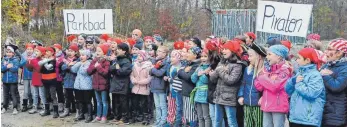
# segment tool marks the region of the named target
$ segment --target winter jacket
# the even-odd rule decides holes
[[[159,61],[163,61],[162,66],[159,67],[161,68],[152,68],[150,72],[150,74],[152,77],[150,84],[151,92],[154,93],[165,93],[167,89],[168,85],[166,83],[163,78],[165,76],[166,72],[167,69],[169,65],[166,61],[168,60],[164,59],[161,59],[163,60],[157,60],[155,63]]]
[[[41,71],[40,73],[41,68],[38,63],[41,59],[42,58],[37,58],[33,59],[27,62],[26,66],[28,69],[28,70],[33,72],[32,75],[32,85],[36,87],[39,87],[43,85],[41,79],[42,81]]]
[[[286,65],[284,61],[280,62],[280,63],[270,66],[271,68],[271,72],[265,70],[258,75],[254,82],[255,84],[256,89],[263,92],[261,103],[261,110],[265,112],[273,112],[284,113],[288,113],[289,109],[288,95],[285,91],[284,87],[286,83],[286,82],[291,76],[290,70],[289,66]]]
[[[64,77],[61,73],[61,66],[64,64],[63,61],[65,57],[63,53],[61,52],[59,56],[56,56],[56,70],[55,68],[57,76],[57,81],[62,82]]]
[[[149,73],[151,69],[153,66],[151,62],[149,61],[145,61],[140,63],[139,62],[135,62],[130,76],[131,80],[133,84],[134,85],[132,89],[132,93],[143,95],[149,95],[150,93],[150,87],[149,87],[152,76],[149,75]]]
[[[182,65],[174,66],[170,65],[170,67],[168,67],[167,72],[167,76],[171,79],[168,81],[170,85],[170,90],[172,93],[173,89],[175,92],[173,93],[180,92],[181,94],[182,88],[182,80],[178,78],[178,72],[181,66]]]
[[[203,64],[199,66],[192,75],[191,77],[192,81],[195,85],[196,93],[195,91],[194,101],[196,102],[203,103],[207,103],[207,91],[209,79],[207,75],[205,74],[198,76],[198,73],[207,69],[208,67],[209,69],[209,64]]]
[[[82,62],[78,62],[70,68],[73,73],[77,73],[76,79],[74,83],[74,89],[81,90],[92,90],[92,78],[87,72],[87,70],[91,63],[91,60],[88,60],[83,63]]]
[[[330,75],[322,76],[326,90],[326,103],[324,109],[323,122],[323,126],[329,125],[338,126],[344,125],[347,124],[347,94],[346,96],[347,90],[347,58],[345,57],[337,61],[326,63],[328,64],[323,65],[322,69],[328,69],[334,72]]]
[[[195,87],[195,85],[192,81],[191,77],[192,75],[200,64],[200,60],[195,60],[197,61],[190,62],[189,65],[184,67],[184,69],[180,69],[178,72],[178,78],[182,80],[182,95],[188,97],[190,96],[190,94]],[[188,68],[186,67],[191,67],[191,69],[187,72],[185,72],[185,68]]]
[[[26,63],[31,60],[34,59],[34,55],[29,56],[23,53],[22,56],[19,67],[23,68],[23,79],[26,80],[31,80],[32,78],[32,71],[31,71],[26,67]]]
[[[93,89],[98,91],[102,91],[109,90],[109,72],[110,62],[107,60],[103,58],[94,58],[91,63],[87,71],[88,74],[92,76],[93,82]],[[95,67],[96,62],[100,63],[99,64],[99,66]]]
[[[316,65],[312,64],[307,65],[298,68],[298,74],[287,81],[285,88],[286,92],[290,97],[290,112],[289,121],[293,123],[305,125],[317,126],[317,127],[321,126],[321,123],[323,115],[323,111],[326,97],[325,94],[325,90],[322,77],[320,73],[317,69]],[[300,75],[305,78],[300,82],[296,83],[296,78]]]
[[[39,66],[40,64],[41,68],[40,72],[42,73],[41,78],[42,76],[42,80],[45,86],[45,81],[46,82],[47,83],[46,81],[58,81],[55,79],[57,79],[56,70],[56,60],[54,59],[48,59],[46,58],[39,61]]]
[[[61,68],[62,72],[63,76],[64,74],[64,78],[63,82],[64,88],[74,89],[72,88],[74,88],[74,84],[77,74],[71,71],[71,67],[73,66],[68,66],[68,63],[64,63]],[[67,61],[71,62],[76,61],[76,63],[78,59],[76,58],[72,59]]]
[[[215,71],[210,74],[210,81],[213,82],[217,82],[216,90],[214,94],[215,94],[215,97],[213,101],[214,103],[227,106],[237,106],[237,96],[239,88],[241,84],[243,68],[244,68],[246,64],[240,61],[235,62],[237,63],[230,63],[228,62],[224,63],[220,62],[215,70]]]
[[[249,69],[249,67],[248,67],[244,70],[242,84],[239,91],[238,92],[238,97],[243,97],[244,99],[244,104],[250,106],[259,106],[258,103],[259,100],[261,96],[261,93],[255,88],[254,83],[254,71],[253,69]]]
[[[110,66],[111,80],[110,92],[112,93],[121,94],[128,94],[129,92],[130,76],[132,69],[132,64],[130,60],[130,59],[125,56],[118,56],[116,61]],[[118,63],[120,67],[118,70],[116,67],[116,66]]]
[[[2,80],[3,83],[18,83],[18,76],[19,62],[18,58],[14,57],[8,58],[10,57],[4,57],[1,63]],[[7,68],[8,63],[13,65],[11,68]]]

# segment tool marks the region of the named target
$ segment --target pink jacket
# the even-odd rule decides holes
[[[146,61],[141,63],[136,62],[133,67],[133,70],[130,76],[131,80],[134,85],[132,89],[132,93],[143,95],[149,95],[150,93],[150,87],[149,85],[152,78],[149,74],[150,71],[152,67],[152,63],[150,61]]]
[[[56,68],[55,68],[57,76],[57,81],[62,82],[63,80],[63,76],[59,73],[61,73],[60,70],[62,69],[60,69],[63,63],[64,58],[65,60],[64,54],[59,55],[61,56],[56,57]]]
[[[288,95],[285,91],[284,87],[286,83],[286,81],[290,78],[292,74],[291,73],[290,68],[285,62],[281,62],[281,63],[274,65],[271,66],[271,72],[269,72],[265,70],[258,75],[254,82],[256,89],[263,92],[260,102],[261,108],[262,111],[267,112],[271,112],[288,113],[289,109]]]

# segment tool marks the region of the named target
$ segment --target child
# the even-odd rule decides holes
[[[156,59],[157,55],[158,46],[154,44],[150,44],[148,47],[148,52],[150,61],[154,64],[156,63]]]
[[[320,64],[316,51],[312,48],[303,48],[298,53],[298,57],[297,61],[299,65],[299,68],[297,74],[288,80],[285,88],[286,92],[290,97],[290,111],[289,120],[291,124],[291,127],[300,127],[315,126],[319,127],[321,124],[323,112],[325,101],[325,90],[322,77],[316,67]]]
[[[92,119],[92,109],[91,100],[93,95],[92,82],[92,78],[87,72],[88,67],[90,66],[91,60],[89,60],[91,57],[91,52],[88,50],[80,50],[80,61],[76,63],[74,62],[70,62],[68,66],[72,66],[70,70],[74,73],[77,73],[76,79],[74,83],[75,95],[75,97],[78,109],[77,111],[78,117],[73,120],[78,121],[85,119],[84,114],[84,109],[87,109],[88,114],[86,119],[85,122],[88,123],[93,120]]]
[[[58,84],[56,72],[56,60],[54,56],[55,51],[53,47],[46,47],[46,51],[44,59],[43,58],[40,62],[39,60],[39,64],[41,68],[42,78],[42,82],[45,88],[46,94],[50,96],[47,96],[47,99],[50,98],[52,99],[53,109],[53,118],[57,118],[59,116],[58,111],[58,103],[56,95],[57,93],[56,88]],[[48,109],[44,109],[48,111],[50,110]]]
[[[286,63],[285,59],[288,55],[288,48],[282,45],[272,45],[268,50],[266,57],[270,66],[270,67],[266,68],[259,74],[254,82],[257,90],[263,92],[263,96],[260,100],[261,109],[263,112],[263,127],[284,127],[285,120],[285,116],[288,112],[289,108],[288,97],[284,89],[284,85],[291,75],[291,71],[289,66],[284,63]]]
[[[247,32],[243,35],[246,37],[245,42],[246,40],[246,44],[249,48],[252,44],[254,44],[256,39],[256,35],[252,32]]]
[[[183,102],[183,115],[186,121],[186,123],[187,125],[195,127],[196,125],[196,121],[197,121],[193,105],[190,102],[190,94],[194,88],[195,86],[191,79],[192,74],[195,72],[196,68],[200,65],[200,61],[201,49],[197,46],[195,47],[190,48],[186,54],[186,57],[187,65],[181,68],[178,72],[178,78],[181,79],[182,83],[182,93],[181,91],[183,98],[182,96]]]
[[[69,47],[68,51],[67,49],[67,56],[65,60],[64,58],[63,64],[61,68],[62,72],[64,75],[64,81],[63,79],[65,94],[64,92],[65,98],[65,108],[63,114],[60,115],[60,118],[64,118],[70,114],[70,110],[71,112],[76,112],[75,100],[74,91],[74,85],[75,79],[77,74],[72,72],[71,70],[72,64],[69,63],[76,63],[78,60],[77,54],[78,50],[78,46],[76,44],[72,44]],[[78,117],[78,113],[76,117],[76,118]],[[71,107],[71,110],[70,109]]]
[[[22,58],[20,63],[20,67],[24,68],[23,69],[23,75],[24,89],[23,98],[22,103],[23,101],[22,108],[22,112],[26,112],[27,110],[32,108],[32,97],[31,88],[32,76],[32,72],[26,67],[25,66],[28,60],[29,61],[30,61],[35,58],[34,53],[33,54],[35,46],[34,45],[29,43],[30,44],[26,44],[26,49],[25,53],[22,54]],[[29,100],[29,104],[28,106],[28,102]]]
[[[215,70],[209,73],[211,82],[217,82],[216,92],[215,90],[216,95],[214,99],[214,103],[216,104],[215,124],[217,127],[221,126],[221,118],[224,113],[222,109],[223,108],[227,116],[228,126],[231,127],[237,127],[238,125],[236,117],[237,95],[237,91],[241,85],[241,81],[243,69],[246,65],[240,61],[239,56],[236,55],[240,50],[241,47],[239,43],[234,41],[229,41],[223,45],[223,51],[222,49],[223,58]]]
[[[92,121],[95,122],[100,121],[101,119],[101,123],[106,123],[107,121],[106,116],[107,118],[108,108],[108,103],[107,94],[109,89],[109,85],[108,80],[109,75],[108,70],[109,72],[110,61],[106,60],[106,56],[105,56],[108,50],[108,46],[105,44],[101,44],[97,47],[96,52],[96,58],[94,58],[89,67],[87,71],[90,76],[91,74],[93,81],[93,89],[94,89],[97,102],[97,113],[96,118]]]
[[[201,64],[196,70],[191,77],[192,82],[195,84],[196,84],[196,86],[193,91],[190,95],[190,100],[193,100],[195,102],[197,114],[199,122],[199,127],[210,127],[212,126],[211,119],[209,113],[209,106],[207,102],[207,98],[208,84],[209,79],[207,75],[205,74],[208,74],[210,63],[209,65],[208,50],[206,49],[202,51],[201,58]]]
[[[347,88],[347,40],[339,38],[340,39],[335,39],[330,42],[325,52],[327,59],[327,63],[321,68],[320,72],[323,78],[324,83],[326,90],[326,104],[324,108],[323,121],[322,126],[335,126],[342,127],[347,124],[346,118],[347,120],[347,98],[346,100],[347,92],[346,94]]]
[[[244,126],[247,127],[258,126],[262,126],[262,117],[263,115],[258,104],[258,102],[261,96],[261,93],[255,88],[254,84],[254,80],[258,75],[262,70],[263,72],[264,59],[266,56],[266,49],[256,44],[252,44],[248,51],[250,64],[245,70],[243,74],[243,79],[242,84],[239,90],[238,95],[239,99],[238,100],[239,104],[245,106],[243,107],[244,111]]]
[[[149,36],[145,36],[147,37],[144,37],[144,42],[145,40],[144,46],[146,51],[148,51],[149,45],[153,44],[154,42],[154,41],[153,37]]]
[[[82,34],[79,35],[78,38],[77,42],[79,49],[84,49],[86,45],[86,41],[87,35],[82,33]]]
[[[112,104],[113,112],[115,116],[115,118],[114,122],[116,122],[116,124],[124,124],[128,123],[128,116],[129,112],[128,108],[129,104],[128,100],[129,88],[130,80],[130,76],[132,69],[131,60],[129,51],[129,47],[128,45],[124,43],[120,43],[117,48],[117,60],[113,61],[110,67],[111,79],[110,91],[112,94]]]
[[[151,69],[150,74],[152,77],[152,79],[150,85],[151,91],[153,94],[154,101],[156,110],[156,117],[155,126],[159,126],[159,127],[163,126],[166,122],[167,112],[168,114],[168,109],[166,99],[166,95],[167,87],[166,83],[163,79],[164,76],[169,63],[167,61],[167,55],[169,51],[169,49],[165,46],[160,46],[157,51],[157,56],[155,60],[155,64],[153,68]]]
[[[12,99],[13,109],[13,113],[11,114],[15,115],[18,114],[18,104],[20,100],[17,99],[19,99],[18,82],[18,75],[19,61],[15,56],[15,52],[16,48],[12,45],[6,45],[6,55],[2,61],[1,67],[3,87],[3,92],[4,98],[2,110],[2,114],[6,112],[8,108],[8,104],[10,99],[9,97],[13,98]]]
[[[65,57],[64,53],[62,51],[62,46],[59,44],[54,44],[53,46],[55,50],[56,63],[56,67],[55,71],[56,69],[57,79],[58,85],[56,87],[57,91],[58,105],[58,111],[61,112],[63,111],[64,103],[63,85],[62,82],[63,84],[63,77],[60,71],[61,71],[61,66],[63,65],[63,61]]]
[[[164,76],[164,80],[169,82],[170,83],[170,87],[171,97],[174,97],[175,99],[175,108],[172,110],[176,110],[175,115],[174,119],[175,119],[174,125],[175,127],[179,127],[183,126],[182,121],[183,104],[182,95],[181,90],[182,92],[182,81],[178,78],[177,74],[179,69],[181,68],[181,64],[180,60],[182,57],[181,51],[177,50],[173,50],[170,55],[170,61],[171,65],[172,66],[168,67],[167,74],[167,76]],[[169,112],[170,110],[168,106]],[[170,119],[169,115],[168,118],[169,119]],[[170,104],[170,101],[169,102]]]
[[[188,43],[188,45],[190,48],[195,47],[199,47],[201,50],[202,48],[201,40],[199,38],[195,37],[191,39],[190,40]]]
[[[41,69],[38,63],[39,63],[45,54],[46,52],[44,47],[38,46],[37,46],[34,51],[35,53],[35,58],[31,60],[28,60],[26,65],[27,69],[32,71],[31,94],[32,92],[33,96],[34,105],[33,109],[29,111],[29,114],[33,114],[37,112],[39,104],[38,99],[39,101],[39,95],[42,102],[43,105],[44,103],[44,110],[41,112],[40,113],[41,116],[45,116],[50,115],[49,108],[49,104],[47,104],[46,99],[46,94],[45,89],[42,82],[42,75],[40,71]],[[47,109],[49,110],[46,110]]]
[[[144,125],[148,125],[150,121],[149,122],[150,118],[148,118],[148,108],[149,108],[146,101],[150,93],[149,85],[152,78],[149,74],[150,69],[152,68],[152,64],[148,59],[148,55],[144,50],[140,50],[137,52],[138,56],[136,61],[134,64],[131,75],[130,76],[131,81],[133,84],[132,93],[134,93],[135,94],[133,99],[132,100],[132,104],[134,107],[135,112],[138,112],[138,117],[142,117],[143,121],[142,124]]]

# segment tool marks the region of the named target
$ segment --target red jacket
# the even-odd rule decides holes
[[[96,58],[91,62],[91,63],[88,69],[87,68],[87,73],[92,76],[92,81],[93,89],[99,91],[104,91],[109,89],[109,82],[108,84],[109,78],[109,72],[110,62],[103,58],[102,59]],[[99,64],[96,68],[95,66],[96,62],[100,63]]]
[[[41,79],[40,67],[38,63],[41,59],[42,58],[35,58],[27,62],[26,67],[27,65],[27,68],[33,72],[32,75],[32,85],[38,87],[42,86],[43,85]]]

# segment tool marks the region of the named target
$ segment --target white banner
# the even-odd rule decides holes
[[[64,10],[63,9],[65,30],[66,34],[82,34],[80,33],[89,34],[113,34],[113,20],[112,9],[66,9],[68,10]]]
[[[306,37],[308,28],[309,26],[312,8],[312,5],[304,4],[293,4],[277,2],[267,1],[258,1],[257,18],[257,26],[256,24],[257,31],[279,34],[285,35],[294,36]]]

